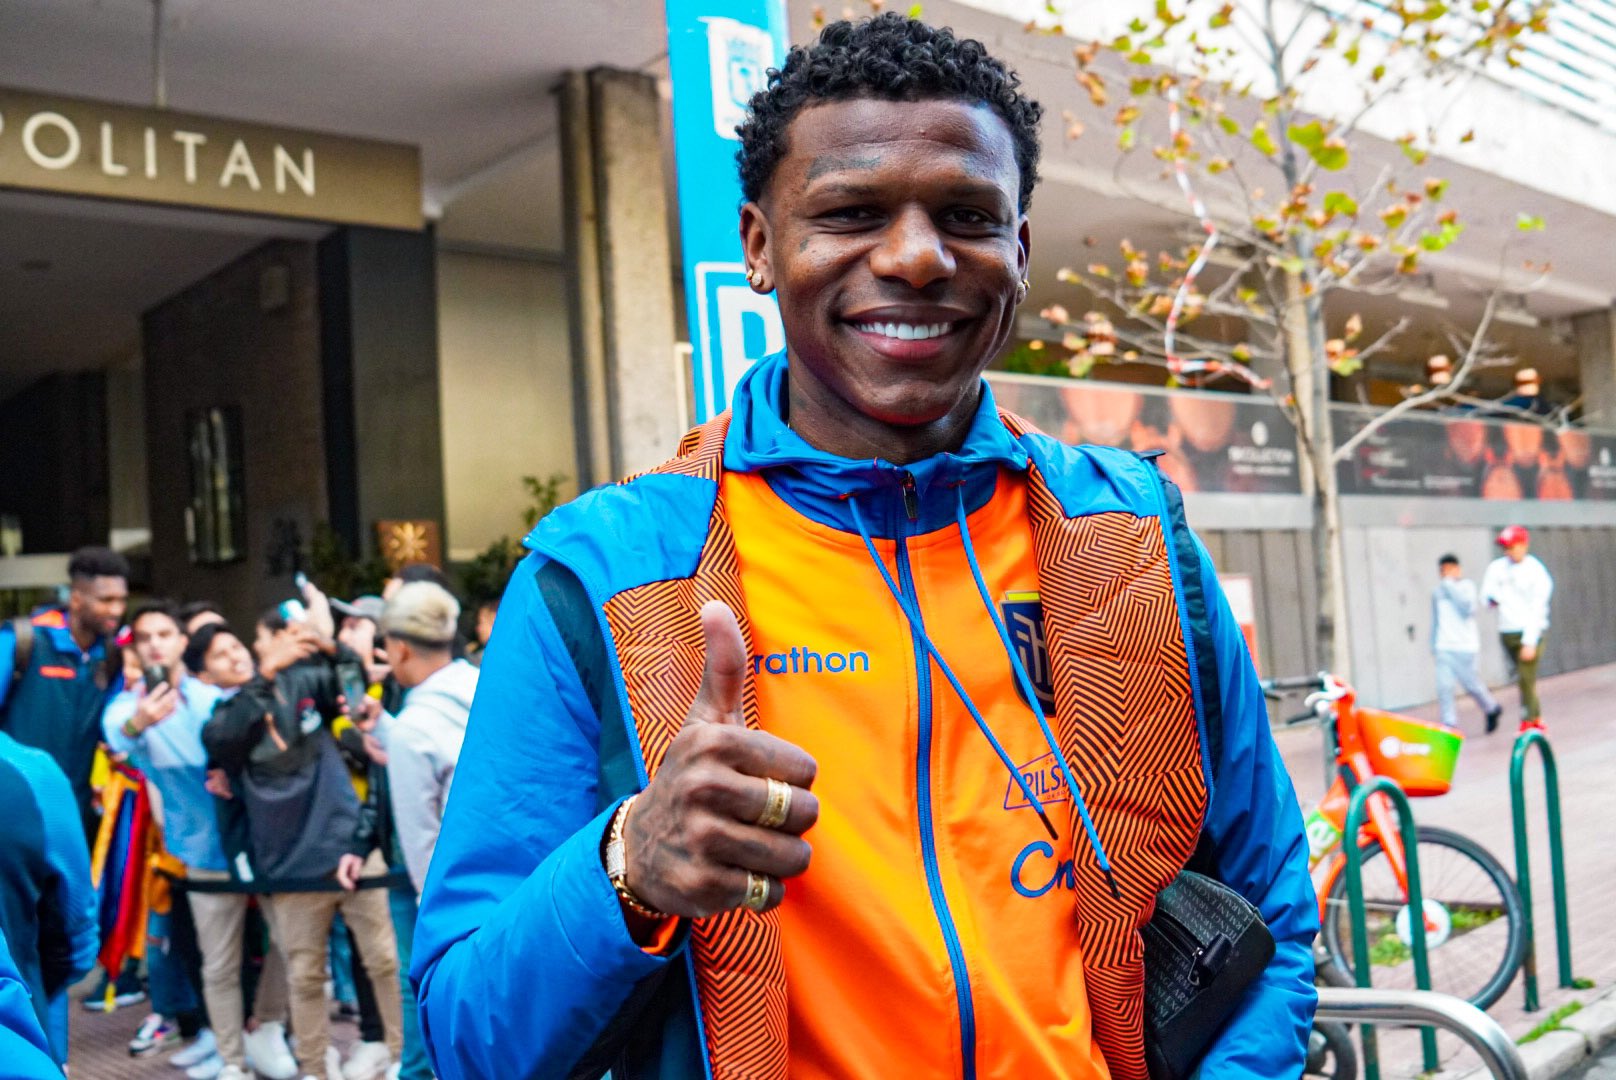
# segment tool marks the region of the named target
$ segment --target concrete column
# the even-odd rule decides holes
[[[656,464],[671,454],[681,434],[682,373],[675,357],[676,322],[666,180],[661,133],[662,108],[654,78],[641,74],[601,68],[567,75],[560,86],[567,263],[572,318],[579,487],[601,483]]]
[[[1616,308],[1585,313],[1574,317],[1572,321],[1579,363],[1582,393],[1582,417],[1591,427],[1616,428]]]
[[[375,524],[381,520],[426,519],[445,527],[444,469],[438,348],[435,238],[431,233],[355,227],[337,230],[319,244],[322,373],[331,526],[362,556],[376,550]],[[442,549],[447,557],[449,537],[442,536]]]

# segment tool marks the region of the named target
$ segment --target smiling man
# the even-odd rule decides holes
[[[425,1030],[441,1076],[786,1078],[1003,1076],[1144,1079],[1142,924],[1191,854],[1257,905],[1279,945],[1200,1064],[1204,1079],[1299,1074],[1313,1003],[1309,944],[1317,927],[1299,811],[1272,743],[1252,666],[1205,554],[1183,523],[1181,500],[1150,463],[1120,450],[1066,447],[998,411],[981,374],[1009,338],[1026,283],[1040,110],[980,44],[896,15],[828,26],[815,47],[794,49],[741,126],[742,234],[751,287],[778,294],[788,347],[747,374],[728,412],[686,437],[674,461],[554,511],[530,537],[489,650],[419,916],[414,967]]]

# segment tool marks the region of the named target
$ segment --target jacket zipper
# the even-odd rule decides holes
[[[962,948],[943,887],[938,861],[932,806],[930,755],[932,737],[931,660],[912,627],[911,629],[916,668],[919,716],[919,733],[917,755],[917,774],[921,846],[930,897],[948,955],[955,988],[960,1030],[963,1075],[966,1080],[975,1080],[974,1011],[971,988]],[[917,620],[923,620],[908,557],[906,531],[900,530],[896,546],[899,585]],[[904,472],[902,489],[905,513],[911,523],[919,519],[913,474]]]

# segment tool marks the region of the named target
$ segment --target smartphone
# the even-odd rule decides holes
[[[360,663],[353,661],[342,661],[334,664],[342,692],[346,702],[346,712],[351,717],[357,717],[360,713],[362,705],[368,694],[368,682]]]
[[[281,616],[288,624],[305,622],[307,618],[307,611],[303,603],[297,599],[289,599],[278,605],[278,610]]]
[[[168,681],[168,674],[161,666],[149,665],[143,668],[143,677],[147,695],[155,693],[160,685],[166,685]]]

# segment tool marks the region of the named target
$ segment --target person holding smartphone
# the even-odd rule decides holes
[[[137,608],[131,620],[133,646],[143,672],[141,680],[118,695],[103,715],[104,736],[111,751],[126,756],[157,790],[163,810],[163,833],[165,849],[183,864],[185,880],[195,882],[228,880],[228,865],[215,810],[215,800],[206,787],[208,756],[201,736],[223,691],[189,672],[185,661],[190,641],[176,607],[159,600]],[[150,953],[152,1002],[157,1016],[177,1022],[179,1037],[198,1039],[182,1056],[199,1075],[246,1078],[248,1063],[240,980],[242,931],[248,897],[243,893],[173,891],[169,914],[151,916],[151,935],[171,942],[169,950]],[[257,1003],[261,1032],[254,1044],[251,1065],[264,1077],[286,1080],[296,1072],[284,1039],[285,995],[282,988],[264,987]],[[131,1053],[150,1052],[166,1039],[163,1019],[144,1025]],[[187,935],[173,932],[188,922],[195,928],[194,941],[186,950]],[[203,1002],[212,1027],[203,1032]]]

